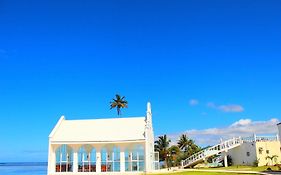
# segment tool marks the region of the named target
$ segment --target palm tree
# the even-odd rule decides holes
[[[178,160],[180,156],[181,152],[180,148],[176,145],[172,145],[172,146],[168,148],[168,155],[169,153],[168,161],[170,165],[168,166],[175,166],[179,164],[181,162],[179,161]]]
[[[121,113],[121,108],[126,108],[128,107],[128,103],[125,99],[125,96],[122,97],[118,94],[116,94],[116,99],[111,99],[114,100],[110,102],[110,109],[116,108],[117,110],[117,114],[120,115]]]
[[[277,155],[274,155],[270,156],[266,156],[266,161],[267,159],[271,160],[271,165],[273,165],[273,159],[276,163],[276,159],[279,157]]]
[[[171,141],[172,140],[168,139],[166,135],[162,136],[160,136],[159,135],[158,140],[155,141],[155,151],[159,152],[159,158],[162,162],[163,161],[165,160],[166,164],[166,166],[168,165],[168,161],[167,156],[168,158],[169,150],[168,152],[169,145]]]
[[[200,151],[202,149],[199,146],[194,143],[194,140],[188,138],[186,134],[182,134],[179,139],[177,143],[178,147],[183,151],[184,151],[185,156],[183,157],[187,157],[190,156],[195,153]]]
[[[202,150],[199,146],[195,144],[194,140],[190,139],[188,139],[188,145],[186,150],[185,151],[185,155],[188,157]]]
[[[177,143],[179,148],[182,150],[187,150],[188,145],[189,141],[189,139],[188,139],[186,134],[182,134],[180,137],[180,138]]]

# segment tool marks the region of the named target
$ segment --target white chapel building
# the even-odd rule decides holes
[[[146,172],[151,172],[159,168],[159,154],[154,151],[154,137],[152,123],[151,105],[148,102],[146,117],[120,118],[100,119],[86,120],[66,120],[63,115],[54,128],[49,136],[48,172],[48,175],[61,175],[65,174],[70,175],[80,175],[85,174],[89,175],[100,174],[136,174]]]

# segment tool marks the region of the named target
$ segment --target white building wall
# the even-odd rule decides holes
[[[145,171],[148,172],[152,172],[154,169],[154,136],[152,124],[152,116],[151,105],[149,102],[147,105],[146,126],[145,131],[145,151]]]
[[[230,150],[228,150],[228,155],[231,156],[233,165],[253,165],[254,161],[258,160],[257,159],[256,146],[255,142],[243,142],[242,145]],[[249,153],[247,156],[247,152]]]
[[[279,133],[278,136],[279,134],[279,141],[281,141],[281,123],[278,123],[277,125]]]

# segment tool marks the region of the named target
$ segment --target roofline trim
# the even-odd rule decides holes
[[[145,118],[145,116],[141,116],[139,117],[133,117],[119,118],[101,118],[87,119],[79,119],[65,120],[68,121],[72,122],[79,121],[87,121],[102,120],[117,120],[121,119],[119,120],[128,119],[141,119]]]
[[[133,143],[142,142],[146,142],[146,140],[144,139],[138,139],[136,140],[126,140],[110,141],[52,141],[49,143],[54,144],[97,144],[112,143],[122,143],[126,142]]]
[[[63,117],[62,115],[59,120],[53,129],[49,136],[49,138],[53,137],[53,136],[61,124],[65,119],[64,115]]]

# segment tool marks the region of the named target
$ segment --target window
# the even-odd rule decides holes
[[[245,154],[249,157],[250,156],[250,152],[248,152]]]
[[[101,154],[101,171],[104,172],[120,172],[120,148],[116,147],[114,147],[110,149],[103,148]]]
[[[96,151],[92,146],[88,145],[84,145],[79,149],[78,156],[78,172],[96,172]]]
[[[104,147],[101,152],[101,170],[102,172],[106,172],[107,170],[107,166],[106,168],[107,162],[107,151]]]
[[[154,152],[154,170],[159,170],[160,169],[159,158],[159,153],[158,152]]]
[[[131,150],[126,150],[125,155],[125,171],[144,171],[144,166],[145,168],[144,161],[144,150],[143,146],[139,145],[137,145]]]
[[[261,153],[262,155],[263,150],[262,146],[261,148],[260,146],[258,150],[260,155]]]
[[[73,170],[73,152],[72,148],[67,145],[61,145],[60,147],[56,149],[56,172],[72,172]]]

